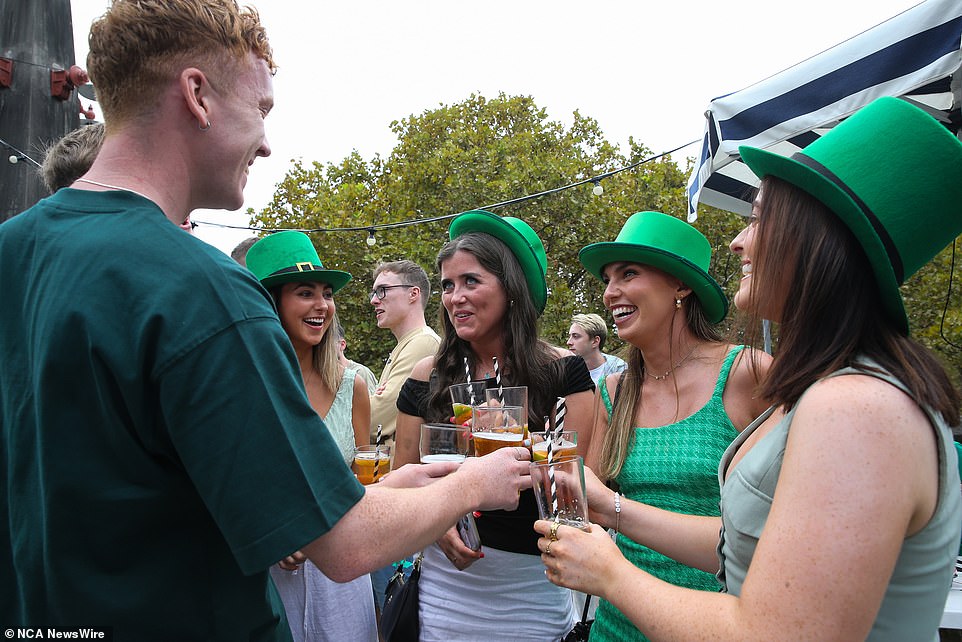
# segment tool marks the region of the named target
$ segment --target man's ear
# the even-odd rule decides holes
[[[203,131],[210,127],[210,96],[212,88],[203,71],[189,66],[180,73],[180,88],[187,110],[196,121],[198,129]]]

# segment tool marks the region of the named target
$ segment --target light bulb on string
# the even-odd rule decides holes
[[[366,244],[371,247],[375,246],[377,242],[375,235],[375,231],[372,227],[369,231],[369,235],[366,240]]]
[[[8,161],[12,164],[17,164],[19,160],[19,156],[15,154],[13,154],[8,157]]]
[[[604,193],[604,189],[599,180],[594,180],[596,181],[592,181],[594,186],[593,185],[592,192],[594,196],[600,196]]]

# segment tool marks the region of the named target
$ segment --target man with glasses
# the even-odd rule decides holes
[[[374,272],[374,287],[369,299],[374,309],[378,327],[389,329],[398,341],[387,360],[371,397],[372,439],[373,444],[378,424],[382,426],[382,443],[393,444],[397,413],[396,401],[404,381],[408,378],[413,367],[420,359],[435,354],[441,341],[437,333],[426,324],[424,314],[430,295],[429,280],[424,270],[410,259],[378,264]]]
[[[392,457],[397,414],[396,402],[402,386],[419,360],[436,352],[441,341],[437,333],[426,324],[424,314],[430,295],[430,284],[425,271],[410,259],[379,264],[373,272],[374,286],[369,299],[374,308],[378,327],[390,329],[398,342],[385,363],[377,385],[371,396],[371,444],[375,441],[378,425],[382,425],[381,442],[392,445]],[[385,587],[394,569],[389,566],[373,572],[371,578],[378,610],[383,607]]]

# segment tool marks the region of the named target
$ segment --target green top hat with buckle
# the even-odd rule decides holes
[[[344,271],[325,269],[309,237],[305,233],[294,231],[282,231],[270,235],[254,243],[249,249],[246,260],[248,268],[267,290],[279,285],[292,282],[310,282],[327,283],[335,293],[351,280],[352,275]]]
[[[879,289],[884,312],[903,333],[908,333],[908,322],[899,286],[959,235],[962,230],[962,143],[945,127],[922,110],[898,98],[884,97],[870,103],[790,158],[747,146],[738,148],[743,160],[758,177],[775,176],[807,192],[834,212],[852,232],[865,251]]]
[[[711,244],[698,230],[682,220],[659,212],[646,211],[633,214],[625,223],[614,242],[595,243],[580,249],[579,259],[588,272],[601,280],[604,266],[614,262],[631,262],[652,266],[676,277],[693,290],[710,323],[718,323],[725,317],[728,307],[728,301],[720,286],[708,273],[711,255]]]
[[[546,282],[547,262],[545,249],[539,237],[527,223],[515,217],[502,217],[483,210],[475,210],[463,213],[454,219],[449,228],[449,235],[452,240],[467,233],[474,232],[486,233],[504,242],[520,264],[528,285],[534,305],[539,314],[543,313],[547,300],[547,286]]]

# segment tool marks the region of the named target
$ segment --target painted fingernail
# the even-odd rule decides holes
[[[485,555],[482,551],[480,554],[480,558],[484,558],[485,556]]]
[[[479,511],[475,511],[474,510],[473,515],[476,518],[480,518],[482,515],[483,514]]]

